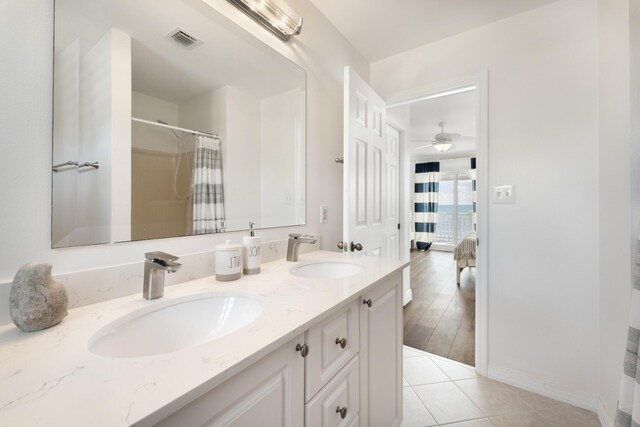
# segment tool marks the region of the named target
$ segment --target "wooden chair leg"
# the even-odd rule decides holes
[[[457,285],[460,286],[460,280],[461,282],[460,275],[461,277],[462,268],[456,267],[456,271]]]

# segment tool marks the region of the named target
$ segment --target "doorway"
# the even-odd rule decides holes
[[[438,88],[391,102],[387,111],[389,121],[403,130],[403,163],[401,181],[405,182],[401,205],[408,230],[405,245],[409,248],[411,300],[404,308],[404,345],[475,367],[480,374],[486,373],[486,320],[484,306],[486,292],[482,278],[487,271],[476,272],[476,266],[483,262],[474,232],[483,235],[486,219],[484,215],[486,190],[485,171],[475,167],[486,165],[486,134],[485,81],[479,78],[470,83]],[[472,238],[476,252],[472,259],[454,260],[455,250],[464,242],[469,243]],[[437,176],[426,178],[417,173],[416,165],[437,171]],[[433,188],[437,186],[437,194],[420,194],[420,188]],[[452,145],[442,151],[439,142]],[[426,163],[438,165],[435,170],[432,165],[424,167]]]

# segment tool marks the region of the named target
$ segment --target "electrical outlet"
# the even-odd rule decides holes
[[[328,221],[328,206],[326,205],[321,205],[320,208],[320,223],[327,223]]]
[[[515,204],[515,185],[501,185],[499,186],[493,186],[493,202],[497,204]]]

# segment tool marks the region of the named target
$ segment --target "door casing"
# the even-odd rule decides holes
[[[477,234],[479,242],[477,254],[476,280],[475,357],[476,372],[486,377],[488,368],[488,286],[489,282],[488,259],[490,241],[489,236],[489,190],[488,175],[489,155],[488,146],[489,142],[488,115],[488,70],[476,74],[433,83],[391,95],[386,98],[387,109],[420,101],[467,91],[471,87],[475,87],[476,93],[476,118],[477,166],[476,184],[477,192]],[[410,190],[407,186],[410,180],[406,179],[411,172],[408,157],[406,153],[402,157],[401,167],[400,194],[404,213],[400,219],[402,237],[401,242],[409,240],[409,217],[406,208],[410,202]]]

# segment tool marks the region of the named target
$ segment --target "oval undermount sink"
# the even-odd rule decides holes
[[[317,261],[315,262],[310,262],[298,265],[290,269],[291,274],[299,277],[321,279],[331,279],[349,277],[363,272],[364,268],[357,264],[343,261]]]
[[[263,311],[263,304],[256,297],[221,294],[204,294],[184,297],[160,302],[147,309],[140,310],[117,319],[94,334],[88,345],[90,352],[103,356],[118,358],[149,356],[172,352],[206,343],[229,334],[253,322]]]

